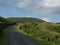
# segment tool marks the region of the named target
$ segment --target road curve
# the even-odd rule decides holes
[[[16,30],[14,25],[13,27],[11,27],[8,31],[8,45],[41,45],[37,43],[37,42],[30,38],[21,33],[17,31]]]

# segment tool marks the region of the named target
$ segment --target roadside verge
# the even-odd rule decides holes
[[[0,45],[7,45],[7,41],[8,37],[6,36],[8,36],[7,31],[9,29],[5,29],[4,28],[3,33],[0,39]]]

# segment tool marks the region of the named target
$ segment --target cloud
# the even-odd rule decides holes
[[[43,18],[42,20],[49,22],[50,22],[52,21],[48,18]]]
[[[18,8],[24,8],[28,6],[29,5],[25,2],[19,2],[21,3],[17,3]]]
[[[43,0],[43,6],[48,7],[56,7],[60,6],[60,0]]]
[[[17,0],[17,4],[16,2],[18,8],[23,8],[35,13],[39,14],[43,13],[41,14],[60,14],[60,0],[33,0],[35,1],[31,0]]]
[[[21,1],[17,0],[20,2],[16,3],[18,8],[27,8],[29,5],[30,7],[30,5],[32,1],[33,0],[19,0]]]
[[[37,2],[39,3],[35,3],[34,7],[33,7],[29,9],[38,14],[42,14],[41,13],[46,15],[47,14],[60,14],[60,1],[58,0],[43,0],[41,1]],[[40,2],[41,2],[41,3],[40,4]]]
[[[22,8],[32,12],[35,13],[40,14],[38,15],[42,14],[46,15],[47,14],[56,14],[60,15],[60,0],[0,0],[0,6],[6,7],[10,7],[17,8],[15,7],[20,8]]]

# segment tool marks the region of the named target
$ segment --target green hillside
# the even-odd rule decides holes
[[[10,17],[12,18],[8,18],[6,19],[11,20],[15,22],[26,23],[34,22],[37,23],[46,22],[40,19],[34,18],[22,17],[18,18],[20,17],[15,18],[17,17]]]
[[[48,43],[50,43],[50,45],[55,45],[59,45],[60,43],[59,44],[60,40],[60,23],[57,23],[47,22],[40,19],[34,18],[29,18],[23,17],[25,18],[8,18],[9,20],[16,21],[14,22],[20,23],[21,27],[19,29],[21,30],[19,31],[25,34],[34,38],[35,39],[37,39],[38,43],[40,40],[40,42],[44,45],[49,45]],[[41,41],[42,41],[43,42],[41,42]],[[45,44],[43,44],[43,43],[44,43]],[[39,41],[38,41],[38,40],[39,40]]]
[[[37,24],[34,22],[35,23],[24,24],[23,23],[21,28],[20,26],[20,30],[22,33],[26,33],[26,34],[36,38],[39,39],[44,40],[42,41],[50,42],[50,44],[60,45],[60,24],[53,23],[45,22],[44,22]]]
[[[28,17],[21,17],[21,18],[19,18],[18,17],[16,18],[16,17],[7,18],[6,20],[4,17],[2,20],[0,19],[0,23],[1,23],[0,25],[3,24],[4,27],[6,28],[5,25],[6,24],[6,26],[9,26],[14,24],[16,24],[16,23],[19,24],[18,26],[21,25],[21,27],[19,27],[19,31],[28,36],[29,36],[43,45],[60,45],[60,23],[52,23],[52,22],[47,22],[40,19],[37,19],[37,18],[28,18]],[[0,27],[2,27],[1,25]],[[1,22],[2,22],[2,23]]]

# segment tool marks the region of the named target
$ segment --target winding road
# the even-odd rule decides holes
[[[8,45],[41,45],[39,44],[35,41],[29,37],[24,35],[25,34],[23,34],[16,30],[16,26],[12,26],[8,31]]]

